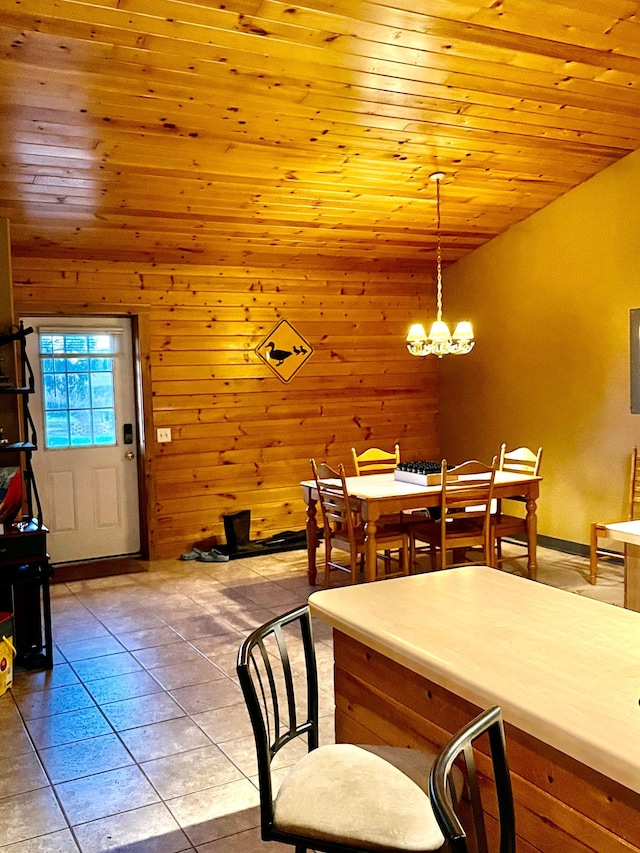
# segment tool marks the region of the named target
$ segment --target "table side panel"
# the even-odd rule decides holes
[[[640,849],[640,795],[512,726],[507,724],[508,751],[516,803],[518,831],[531,850],[612,853]],[[478,707],[340,632],[334,631],[336,710],[336,737],[339,742],[372,742],[437,750],[458,729],[479,711]]]

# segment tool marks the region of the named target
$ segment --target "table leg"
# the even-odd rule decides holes
[[[364,522],[365,540],[365,566],[366,582],[376,581],[377,569],[377,554],[376,539],[377,527],[375,518],[371,518]]]
[[[630,543],[625,543],[624,593],[624,607],[636,611],[640,611],[640,546]]]
[[[527,514],[526,519],[528,554],[528,572],[529,576],[532,580],[536,580],[537,576],[537,527],[536,500],[530,497],[526,503]]]
[[[307,569],[309,585],[314,586],[316,583],[316,577],[317,573],[316,566],[317,536],[316,501],[309,495],[307,507],[306,530],[307,551],[308,565]]]

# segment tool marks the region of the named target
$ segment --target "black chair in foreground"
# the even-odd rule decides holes
[[[500,708],[496,706],[484,711],[459,731],[441,751],[432,768],[430,776],[430,790],[431,802],[440,827],[450,846],[451,853],[469,853],[467,834],[460,821],[450,793],[449,782],[454,762],[463,755],[473,815],[473,824],[476,843],[472,849],[485,853],[489,850],[497,850],[501,853],[515,853],[516,847],[515,821],[511,781],[507,762],[503,722]],[[493,825],[492,840],[498,830],[499,836],[499,848],[495,843],[488,847],[483,807],[477,777],[473,746],[475,741],[487,732],[494,777],[494,787],[498,811],[498,826]]]
[[[374,850],[392,853],[441,850],[445,842],[430,804],[428,790],[429,772],[437,754],[414,749],[346,744],[318,745],[318,681],[309,610],[305,605],[258,628],[240,646],[237,671],[252,723],[257,749],[262,838],[295,846],[296,853],[304,853],[309,849],[328,852],[370,853]],[[272,776],[272,765],[278,754],[277,766],[287,766],[281,752],[293,748],[296,759],[276,793]],[[462,791],[462,775],[457,778],[457,791]],[[300,746],[307,750],[300,758]]]
[[[500,853],[513,853],[514,826],[510,784],[500,710],[492,707],[461,730],[441,752],[376,745],[333,744],[318,746],[318,680],[309,609],[306,604],[256,629],[239,647],[237,671],[250,716],[257,748],[262,838],[295,846],[296,853],[305,853],[309,848],[326,853],[370,853],[376,851],[399,853],[438,851],[466,851],[465,834],[455,813],[458,808],[472,835],[479,840],[478,853],[488,853],[479,783],[490,789],[493,783],[474,767],[472,742],[487,730],[489,734],[494,777],[497,783],[500,820]],[[272,776],[274,760],[280,774],[287,772],[277,792]],[[467,761],[462,770],[453,763],[461,751]],[[286,750],[294,749],[287,760]]]

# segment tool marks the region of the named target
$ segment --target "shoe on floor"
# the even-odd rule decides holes
[[[195,548],[190,551],[182,554],[179,559],[184,561],[195,560],[200,558],[204,552],[197,548]]]
[[[224,562],[229,561],[229,556],[214,548],[213,547],[210,551],[202,553],[196,559],[201,562]]]

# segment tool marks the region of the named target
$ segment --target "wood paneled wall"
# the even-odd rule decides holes
[[[412,319],[431,320],[433,312],[433,285],[427,273],[377,272],[344,264],[342,269],[265,268],[185,265],[181,267],[17,257],[13,259],[13,283],[16,314],[143,313],[148,317],[150,387],[145,405],[147,416],[146,468],[150,482],[147,516],[151,556],[174,557],[197,542],[224,543],[222,513],[252,509],[252,539],[305,526],[305,510],[298,481],[310,477],[310,456],[352,469],[350,447],[391,446],[398,441],[403,459],[440,458],[437,425],[437,361],[409,357],[403,340]],[[283,317],[314,347],[314,354],[288,384],[282,383],[254,352],[256,347]],[[155,443],[156,428],[171,427],[173,440],[168,444]]]

